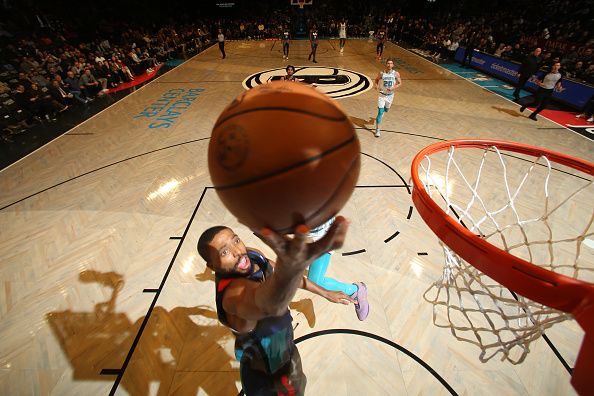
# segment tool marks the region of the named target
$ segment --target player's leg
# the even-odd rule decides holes
[[[380,126],[383,116],[385,112],[385,106],[386,100],[385,95],[381,94],[379,94],[378,101],[378,112],[376,116],[376,124],[375,137],[380,137]]]
[[[356,314],[359,320],[364,320],[368,316],[369,310],[369,305],[367,297],[367,286],[362,282],[356,282],[352,284],[348,284],[325,276],[330,261],[331,253],[325,253],[317,259],[310,265],[308,273],[308,279],[311,281],[328,290],[342,292],[347,295],[352,297],[356,300],[355,309]]]
[[[543,109],[544,110],[549,102],[553,92],[552,88],[551,90],[542,90],[543,92],[542,93],[536,109],[535,110],[529,117],[533,120],[537,120],[536,115],[540,113]]]
[[[537,107],[540,104],[541,100],[541,89],[538,89],[534,96],[531,96],[523,97],[521,101],[523,104],[521,105],[520,112],[523,112],[528,106],[536,104]]]
[[[266,373],[265,371],[253,369],[248,359],[243,359],[240,363],[240,378],[244,394],[249,395],[275,395],[274,390],[274,378]],[[265,368],[265,363],[263,363],[263,367]]]
[[[519,80],[513,93],[513,96],[516,100],[520,98],[519,97],[520,92],[523,88],[528,79],[528,78],[523,77],[519,77]]]
[[[286,369],[280,370],[279,374],[274,377],[273,391],[272,395],[276,396],[281,395],[291,395],[300,396],[304,395],[307,379],[303,372],[301,360],[298,350],[295,345],[290,363],[289,361]],[[248,392],[246,395],[250,395]]]
[[[325,253],[316,259],[310,266],[308,272],[308,279],[320,286],[328,290],[335,291],[341,291],[347,295],[352,296],[357,291],[357,287],[353,284],[348,284],[325,276],[331,259],[331,253]]]

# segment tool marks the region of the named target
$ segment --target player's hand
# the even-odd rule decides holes
[[[355,304],[356,302],[354,299],[342,292],[338,291],[328,291],[322,296],[325,298],[329,301],[331,302],[340,304],[347,305],[351,303]]]
[[[286,238],[267,228],[261,230],[260,237],[277,255],[277,264],[288,266],[303,270],[316,258],[323,253],[340,248],[344,242],[349,222],[343,216],[338,216],[325,236],[316,242],[312,243],[307,243],[308,234],[310,230],[308,226],[302,225],[298,226],[295,231],[292,239]]]

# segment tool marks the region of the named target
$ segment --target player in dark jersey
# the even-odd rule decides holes
[[[308,60],[312,60],[312,56],[313,58],[313,63],[317,63],[316,58],[316,53],[318,45],[318,34],[317,27],[314,25],[310,31],[310,37],[311,51],[308,57]]]
[[[281,36],[283,52],[283,59],[288,59],[289,57],[290,34],[289,30],[285,24],[285,26],[283,32]]]
[[[287,65],[286,70],[286,76],[281,77],[281,80],[288,81],[293,81],[300,82],[303,80],[296,78],[295,74],[295,67],[292,65]]]
[[[278,255],[276,264],[255,249],[247,248],[236,234],[226,226],[211,227],[202,234],[198,243],[198,251],[207,264],[215,273],[216,303],[219,320],[231,329],[236,337],[235,348],[236,357],[240,362],[240,375],[243,388],[247,396],[256,395],[303,395],[307,379],[302,371],[300,357],[293,339],[292,318],[287,306],[300,287],[324,297],[330,301],[345,304],[354,303],[353,299],[340,292],[330,292],[303,277],[304,271],[315,258],[325,252],[341,247],[345,239],[348,223],[343,217],[338,217],[324,238],[314,243],[306,243],[309,228],[304,225],[297,227],[294,238],[290,240],[267,229],[261,230],[261,238]]]
[[[382,54],[383,54],[384,44],[387,34],[386,29],[383,25],[377,33],[376,37],[377,41],[376,52],[376,56],[378,60],[381,60]]]

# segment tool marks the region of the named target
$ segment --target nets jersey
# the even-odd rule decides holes
[[[394,69],[389,72],[382,71],[381,74],[381,82],[380,91],[382,94],[389,95],[393,94],[393,91],[388,92],[385,88],[392,88],[395,86],[396,78],[396,69],[395,71]]]
[[[289,40],[289,32],[287,31],[285,31],[282,38],[284,42],[288,42]]]
[[[316,31],[312,31],[311,36],[311,40],[313,43],[317,43],[318,39],[318,32]]]
[[[265,318],[258,321],[256,327],[249,333],[238,333],[232,330],[236,338],[235,343],[235,351],[236,359],[255,370],[263,371],[269,374],[273,374],[290,362],[294,350],[292,318],[288,309],[283,316]],[[255,263],[261,268],[244,279],[260,283],[273,274],[273,268],[265,257],[257,252],[248,249],[247,253],[251,262]],[[229,327],[226,313],[223,307],[223,296],[226,288],[235,278],[225,278],[217,276],[215,280],[216,294],[216,305],[219,322]]]

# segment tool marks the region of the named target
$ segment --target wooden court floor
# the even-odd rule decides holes
[[[214,46],[130,95],[0,173],[0,395],[101,395],[113,392],[124,395],[236,395],[240,389],[238,367],[233,355],[233,336],[216,321],[213,278],[194,248],[202,230],[221,223],[233,227],[249,245],[271,252],[224,209],[211,185],[205,160],[210,131],[220,111],[243,90],[242,82],[250,75],[288,65],[307,66],[308,42],[293,42],[289,61],[283,61],[280,43],[267,41],[227,42],[227,57],[224,61]],[[333,256],[328,275],[347,282],[363,281],[368,285],[371,310],[368,320],[359,323],[352,307],[338,306],[300,290],[292,306],[296,336],[315,335],[298,343],[308,381],[307,395],[446,395],[451,391],[432,374],[434,370],[458,395],[573,395],[568,372],[544,340],[535,341],[525,362],[516,366],[496,359],[480,364],[478,347],[457,341],[448,330],[432,325],[432,306],[423,299],[423,292],[441,276],[443,257],[439,243],[414,209],[410,196],[410,162],[419,149],[439,140],[461,138],[491,138],[533,144],[594,161],[594,142],[541,117],[537,123],[518,112],[518,106],[450,73],[395,45],[388,44],[385,55],[396,57],[403,84],[383,122],[381,139],[373,136],[377,92],[370,90],[339,100],[357,129],[362,148],[362,167],[358,187],[342,213],[353,221],[344,248]],[[336,41],[321,41],[316,66],[346,69],[374,78],[383,65],[374,58],[375,45],[366,41],[349,41],[341,55]],[[574,364],[583,333],[575,323],[564,322],[546,333],[570,367]],[[181,99],[180,107],[165,115],[164,102]],[[429,370],[405,353],[404,349],[425,362]]]

